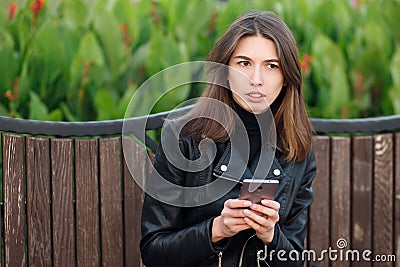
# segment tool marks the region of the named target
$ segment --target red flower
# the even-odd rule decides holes
[[[130,40],[129,33],[129,29],[127,24],[125,23],[121,23],[120,26],[123,36],[123,40],[125,45],[128,47],[129,47],[131,42]]]
[[[18,3],[16,2],[12,2],[14,3],[10,3],[8,7],[9,20],[12,20],[14,18],[16,11],[18,7]]]
[[[6,98],[11,102],[13,102],[17,100],[18,99],[19,89],[18,84],[19,86],[19,77],[17,77],[12,84],[13,88],[12,90],[7,90],[5,93]]]
[[[7,90],[5,94],[6,98],[11,102],[13,102],[15,100],[14,97],[13,92],[12,94],[11,90]]]
[[[300,66],[301,68],[307,76],[311,71],[311,63],[313,59],[313,57],[309,54],[306,53],[300,63]]]
[[[350,1],[352,6],[355,8],[359,8],[362,3],[365,3],[369,1],[367,0],[352,0]]]
[[[361,98],[362,95],[364,90],[364,81],[365,79],[363,75],[359,72],[356,73],[355,81],[353,83],[354,94],[356,98],[357,99]]]
[[[29,4],[30,9],[32,10],[34,19],[36,19],[41,11],[44,5],[44,0],[35,0]]]

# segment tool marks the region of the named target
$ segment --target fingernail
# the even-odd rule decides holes
[[[253,204],[252,203],[251,201],[247,201],[244,203],[245,207],[249,207]]]
[[[269,200],[265,199],[264,199],[261,201],[263,205],[267,205],[269,202]]]

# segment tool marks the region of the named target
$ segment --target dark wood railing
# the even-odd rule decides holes
[[[99,122],[65,123],[61,122],[41,122],[0,117],[2,167],[1,216],[1,266],[141,266],[138,244],[140,239],[140,221],[143,192],[134,180],[144,179],[151,166],[143,146],[131,141],[130,158],[134,158],[134,179],[126,164],[122,150],[122,120]],[[311,208],[307,248],[316,252],[315,258],[308,265],[340,266],[397,266],[395,262],[375,263],[363,261],[360,254],[360,261],[346,261],[346,252],[351,249],[360,251],[371,250],[374,255],[385,256],[388,260],[393,254],[400,261],[400,136],[400,115],[380,118],[349,120],[330,120],[312,119],[315,131],[314,141],[317,159],[317,176],[314,183],[315,200]],[[161,128],[166,113],[131,119],[132,120],[147,120],[146,130]],[[320,262],[321,250],[338,250],[336,261],[330,261],[326,252]],[[146,143],[154,149],[157,143],[145,136]],[[348,244],[343,250],[337,247],[338,240]],[[326,135],[330,133],[341,133],[341,135]]]

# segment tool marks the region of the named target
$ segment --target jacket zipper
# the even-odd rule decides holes
[[[222,257],[223,253],[221,250],[218,254],[218,267],[222,267]]]

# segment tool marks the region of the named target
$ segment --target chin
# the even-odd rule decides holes
[[[254,107],[250,106],[251,111],[250,109],[249,111],[255,114],[259,114],[264,112],[268,110],[269,108],[269,106],[258,107]]]

